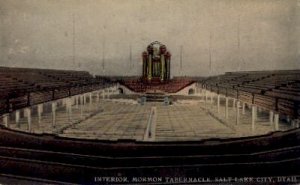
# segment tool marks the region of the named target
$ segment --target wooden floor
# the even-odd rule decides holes
[[[167,106],[162,103],[147,103],[141,106],[132,100],[120,99],[101,99],[100,102],[96,102],[96,97],[93,97],[93,101],[83,106],[82,116],[81,114],[80,105],[72,105],[72,118],[70,121],[64,105],[60,105],[57,110],[56,115],[56,122],[54,126],[52,124],[51,103],[45,106],[40,124],[34,107],[32,111],[32,123],[30,132],[28,129],[27,118],[21,116],[19,128],[16,124],[14,114],[10,115],[9,128],[35,133],[52,133],[64,137],[106,140],[131,139],[139,141],[143,141],[149,122],[149,117],[154,106],[156,110],[156,114],[155,118],[152,122],[155,126],[153,132],[155,137],[154,141],[177,141],[198,140],[212,138],[222,138],[241,137],[265,134],[274,131],[273,125],[270,125],[267,114],[262,112],[258,114],[257,124],[255,126],[255,132],[251,132],[251,114],[250,109],[246,109],[245,115],[241,113],[239,125],[236,125],[235,108],[229,106],[229,119],[225,122],[225,109],[222,104],[218,115],[216,105],[193,100],[182,102],[178,102],[171,105]],[[292,128],[288,123],[279,122],[280,130],[286,130]]]
[[[228,137],[233,137],[237,134],[232,129],[221,123],[216,119],[209,115],[207,112],[203,111],[199,105],[176,105],[172,106],[159,106],[158,111],[156,133],[156,141],[173,140],[171,141],[180,140],[196,140],[200,138],[202,139],[214,137],[219,137],[223,138]]]
[[[107,140],[128,139],[143,140],[144,133],[146,129],[148,117],[150,110],[147,106],[141,106],[137,104],[133,104],[121,103],[106,101],[100,102],[103,112],[97,114],[89,119],[83,121],[79,124],[72,128],[65,130],[63,136],[84,138],[101,139]]]

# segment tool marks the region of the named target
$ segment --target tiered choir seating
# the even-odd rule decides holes
[[[211,77],[201,81],[202,85],[214,92],[215,92],[239,99],[243,101],[251,104],[255,104],[261,107],[277,111],[283,114],[289,115],[293,117],[299,117],[300,113],[300,108],[299,104],[300,100],[300,70],[288,70],[284,71],[273,71],[239,72],[234,72],[226,73],[222,75]]]
[[[145,92],[152,91],[150,92],[156,91],[160,91],[168,93],[175,93],[186,87],[194,82],[193,80],[186,78],[174,78],[167,83],[155,84],[150,84],[144,83],[141,81],[137,79],[133,80],[126,80],[119,82],[130,89],[135,92]]]
[[[104,85],[102,80],[99,78],[95,79],[92,75],[85,71],[54,70],[46,69],[15,68],[5,67],[0,67],[0,114],[31,105],[49,101],[55,99],[63,98],[72,95],[80,94],[81,93],[91,91]]]

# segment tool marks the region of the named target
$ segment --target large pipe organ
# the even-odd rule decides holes
[[[143,59],[143,79],[148,81],[149,82],[165,82],[169,80],[170,78],[170,67],[171,55],[169,51],[168,53],[166,46],[157,41],[156,41],[147,46],[147,51],[144,51],[142,55]]]

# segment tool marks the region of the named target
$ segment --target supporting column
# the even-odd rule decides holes
[[[84,102],[83,98],[84,100],[84,95],[81,95],[80,98],[80,103],[81,101],[80,106],[80,115],[82,119],[83,117],[83,100]]]
[[[242,105],[242,113],[244,116],[245,112],[245,102],[243,102]]]
[[[16,110],[15,115],[15,119],[16,125],[19,129],[20,127],[20,110]]]
[[[274,117],[275,131],[278,131],[279,129],[279,115],[280,114],[276,113],[275,112]]]
[[[213,94],[214,93],[210,92],[210,103],[213,104]]]
[[[82,102],[80,96],[81,98],[81,95],[77,95],[77,98],[78,104],[77,108],[79,108],[80,104],[84,103]]]
[[[92,93],[90,91],[89,96],[89,103],[91,107],[92,104]]]
[[[273,125],[274,117],[274,112],[273,111],[269,111],[269,119],[270,125]]]
[[[86,99],[86,95],[88,94],[84,94],[83,97],[83,104],[85,105],[87,101]]]
[[[257,107],[254,105],[252,105],[252,127],[251,128],[253,133],[255,130],[255,126],[257,111]]]
[[[79,106],[79,96],[77,94],[75,97],[75,103],[77,109]]]
[[[9,119],[8,121],[9,114],[3,114],[3,122],[4,126],[9,128]]]
[[[41,118],[43,110],[43,104],[39,104],[37,107],[38,113],[38,127],[41,122],[41,119],[43,118]]]
[[[66,114],[68,114],[69,102],[69,98],[67,97],[68,98],[64,98],[63,100],[65,108]]]
[[[75,97],[76,96],[72,96],[70,97],[71,99],[71,106],[75,105],[75,100],[76,102]]]
[[[71,98],[69,97],[67,98],[66,99],[66,114],[68,118],[69,122],[71,119],[70,114],[71,102]]]
[[[220,94],[218,94],[217,97],[217,111],[219,115],[220,112]]]
[[[207,102],[207,90],[205,88],[204,92],[205,90],[204,94],[205,92],[205,105]]]
[[[27,115],[27,119],[28,127],[27,127],[29,132],[33,131],[32,130],[31,117],[31,108],[25,108],[24,111],[25,111]]]
[[[236,106],[236,99],[233,98],[233,105],[232,106],[234,110]]]
[[[240,103],[238,100],[236,103],[236,125],[240,124],[239,123],[240,117]]]
[[[71,105],[75,105],[76,103],[76,101],[75,96],[71,96],[71,101],[72,99]]]
[[[228,97],[225,97],[225,119],[228,120]]]
[[[69,119],[71,122],[72,118],[72,96],[71,98],[69,108]]]
[[[55,127],[56,123],[56,102],[52,102],[52,127]]]
[[[258,109],[261,108],[256,106],[255,119],[258,120]]]

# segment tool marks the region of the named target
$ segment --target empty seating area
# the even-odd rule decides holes
[[[230,138],[238,136],[236,132],[219,121],[211,116],[206,112],[201,109],[201,104],[194,105],[177,105],[169,107],[165,106],[159,106],[157,112],[158,112],[156,126],[156,141],[173,141],[184,140],[186,141],[191,140],[195,140],[213,138]]]
[[[230,106],[228,123],[224,117],[224,102],[221,103],[222,107],[219,115],[212,115],[211,112],[215,112],[216,107],[211,104],[206,104],[202,101],[186,103],[176,103],[171,106],[167,106],[160,102],[153,102],[142,105],[132,100],[103,98],[104,91],[94,91],[94,92],[76,96],[73,98],[66,98],[33,106],[29,109],[25,108],[14,112],[9,115],[7,127],[14,130],[38,134],[42,134],[47,133],[69,138],[87,139],[111,141],[124,140],[147,141],[163,142],[166,141],[189,141],[216,138],[227,138],[244,137],[269,133],[275,130],[272,124],[270,126],[268,118],[261,115],[256,126],[256,132],[251,132],[251,113],[247,108],[245,114],[241,115],[241,121],[239,125],[235,125],[235,114],[234,107]],[[148,132],[149,123],[153,107],[155,107],[155,117],[152,121],[151,133],[153,140],[145,137]],[[286,130],[291,129],[289,125],[282,121],[279,124],[281,130]],[[53,109],[53,102],[56,107]],[[30,109],[30,116],[28,112]]]
[[[87,72],[83,71],[71,71],[73,72],[67,71],[48,71],[45,73],[41,73],[45,75],[46,75],[51,78],[57,80],[58,80],[71,85],[82,84],[90,84],[91,82],[95,82],[95,80],[92,75]]]
[[[62,134],[65,130],[70,128],[68,127],[76,128],[76,125],[83,123],[87,120],[95,121],[94,124],[98,124],[98,122],[94,120],[93,116],[101,112],[106,111],[110,111],[109,115],[113,110],[107,106],[103,105],[103,99],[100,103],[100,99],[109,98],[109,96],[117,92],[117,88],[108,88],[90,92],[49,101],[45,102],[35,105],[28,106],[24,108],[19,108],[7,114],[2,115],[2,119],[0,121],[1,125],[3,125],[10,129],[22,131],[39,134],[49,133],[50,134]],[[126,104],[122,109],[127,109]],[[128,125],[132,122],[128,121]]]
[[[5,93],[0,102],[3,116],[2,123],[13,129],[25,130],[36,133],[54,133],[64,137],[107,140],[130,139],[140,141],[150,140],[154,141],[197,140],[217,137],[219,138],[240,137],[265,134],[274,131],[291,129],[295,127],[294,120],[299,117],[299,92],[300,86],[299,71],[235,72],[200,80],[196,87],[194,97],[198,96],[201,103],[197,102],[192,105],[181,105],[175,101],[174,105],[166,106],[161,102],[151,102],[141,105],[135,100],[121,99],[111,99],[111,94],[118,94],[118,87],[111,83],[109,87],[105,83],[108,79],[94,78],[87,72],[81,71],[47,70],[12,68],[1,68],[1,82]],[[174,93],[195,82],[190,78],[174,78],[167,83],[146,83],[136,79],[120,80],[121,84],[138,93],[143,92],[149,93],[154,91],[156,96],[159,92]],[[147,133],[155,137],[155,139],[148,137]],[[86,98],[92,103],[86,104]],[[232,99],[232,106],[228,105]],[[106,95],[110,98],[105,100]],[[98,99],[101,95],[103,100]],[[207,103],[210,98],[211,104]],[[239,115],[241,110],[243,114]]]
[[[238,100],[228,98],[226,104],[226,98],[220,97],[219,106],[218,105],[218,101],[217,97],[212,96],[211,99],[204,104],[201,105],[202,109],[208,112],[213,115],[217,119],[222,121],[226,126],[230,128],[235,132],[237,137],[249,136],[249,131],[252,130],[253,135],[261,135],[275,131],[284,131],[292,129],[296,126],[291,123],[291,119],[287,119],[285,116],[281,116],[278,120],[278,124],[276,126],[274,123],[274,119],[269,115],[269,111],[258,106],[256,112],[254,120],[252,120],[252,106],[248,104],[242,103],[242,105],[240,101],[237,105]]]
[[[7,127],[16,130],[39,134],[48,133],[70,138],[105,140],[120,140],[151,141],[161,142],[166,141],[185,141],[206,139],[213,138],[225,138],[242,137],[265,134],[274,131],[274,126],[269,123],[268,115],[265,119],[262,115],[256,117],[255,133],[251,129],[251,112],[249,107],[241,117],[240,124],[235,126],[235,112],[234,103],[228,108],[227,114],[224,107],[226,106],[224,101],[220,102],[221,107],[220,114],[211,114],[216,111],[216,97],[212,98],[213,104],[208,104],[204,95],[196,94],[201,97],[196,101],[184,101],[175,101],[173,105],[166,106],[163,102],[148,102],[144,104],[139,104],[137,100],[117,98],[111,95],[118,94],[118,87],[100,89],[86,93],[82,92],[73,96],[63,97],[65,90],[55,92],[56,100],[52,99],[53,92],[43,91],[31,93],[30,106],[21,104],[27,100],[27,96],[19,97],[15,99],[16,109],[9,114],[0,122]],[[286,130],[292,127],[281,120],[278,124],[279,130]],[[38,103],[40,98],[48,101]],[[147,136],[150,132],[152,137]],[[24,106],[26,108],[18,108]]]
[[[53,88],[64,87],[72,85],[75,83],[79,85],[84,84],[88,81],[93,80],[93,76],[88,73],[89,72],[82,71],[78,71],[56,70],[40,69],[18,68],[13,68],[1,67],[0,70],[1,73],[9,78],[16,80],[16,81],[25,83],[35,87],[38,89]]]
[[[11,91],[12,92],[13,92],[25,90],[35,89],[32,84],[29,84],[27,83],[12,77],[6,72],[0,71],[0,97],[7,97]]]
[[[175,93],[181,90],[194,82],[194,81],[188,78],[175,78],[165,83],[151,84],[144,83],[141,81],[137,79],[135,80],[128,80],[120,81],[121,84],[125,86],[131,90],[135,92],[147,92],[151,90],[152,91],[160,91],[168,93]]]
[[[98,78],[94,78],[91,74],[85,71],[58,70],[42,69],[18,68],[0,67],[0,113],[10,112],[14,110],[28,106],[74,95],[90,91],[104,87],[105,85],[102,79]]]
[[[96,98],[95,93],[91,96],[87,96],[88,94],[85,95],[85,100],[77,97],[72,98],[70,104],[68,104],[67,99],[62,99],[58,101],[54,102],[48,102],[34,106],[30,106],[30,121],[28,118],[28,109],[20,109],[15,111],[9,115],[8,120],[8,128],[33,133],[43,133],[58,134],[62,132],[66,128],[71,125],[77,124],[85,120],[90,118],[93,114],[102,111],[96,102],[100,100]],[[52,103],[55,103],[54,115],[53,113]],[[71,108],[71,112],[69,111]]]
[[[254,104],[262,108],[268,109],[295,118],[299,118],[300,112],[300,108],[299,104],[300,100],[299,96],[300,94],[300,70],[287,70],[283,71],[270,71],[236,72],[232,72],[217,76],[208,78],[204,80],[200,81],[201,85],[207,89],[218,94],[220,94],[246,102],[250,104]]]
[[[215,76],[206,78],[207,79],[202,80],[202,82],[207,84],[220,86],[223,85],[228,85],[226,86],[235,85],[237,82],[234,80],[238,80],[242,77],[244,77],[246,76],[245,74],[237,73],[225,73],[227,74]]]
[[[89,139],[112,140],[129,139],[141,141],[143,140],[144,134],[147,126],[147,122],[150,111],[149,107],[124,102],[125,103],[114,101],[100,101],[99,103],[102,111],[89,119],[83,121],[79,124],[64,131],[61,136],[65,137],[78,138]]]

